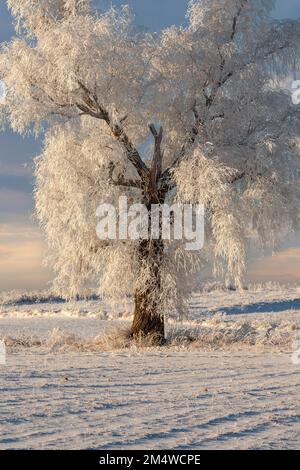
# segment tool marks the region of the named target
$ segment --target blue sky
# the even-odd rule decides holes
[[[0,134],[0,290],[19,288],[43,288],[52,275],[42,265],[42,259],[45,250],[42,235],[34,224],[32,218],[33,203],[32,198],[33,179],[32,174],[33,159],[39,152],[42,141],[31,138],[22,138],[8,130]],[[107,9],[112,3],[117,6],[128,2],[136,14],[136,24],[158,31],[168,25],[184,23],[188,0],[130,0],[126,1],[118,0],[94,0],[98,8]],[[300,280],[300,249],[289,248],[274,259],[259,260],[250,267],[251,278],[259,280],[268,279]],[[279,18],[300,18],[300,0],[278,0],[274,17]],[[10,15],[7,9],[5,0],[0,0],[0,42],[7,40],[13,35],[14,31]],[[297,239],[292,244],[297,245]]]

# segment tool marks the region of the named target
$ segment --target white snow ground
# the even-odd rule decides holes
[[[227,449],[295,449],[300,447],[300,288],[270,287],[240,292],[230,292],[221,289],[195,294],[191,301],[189,318],[181,322],[170,319],[168,326],[169,343],[161,348],[127,346],[121,337],[115,337],[115,330],[129,327],[129,306],[117,306],[111,312],[105,303],[94,300],[74,303],[53,302],[35,303],[17,294],[2,294],[0,309],[0,337],[6,342],[7,354],[6,365],[0,365],[0,449],[77,449],[81,448],[106,449]]]

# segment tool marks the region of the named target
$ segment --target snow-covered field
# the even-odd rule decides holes
[[[49,303],[47,298],[22,297],[18,294],[0,294],[0,337],[5,341],[7,352],[6,365],[0,365],[0,448],[67,449],[83,448],[112,449],[179,449],[234,448],[239,449],[300,448],[300,288],[269,287],[237,292],[220,289],[194,294],[191,300],[189,317],[179,322],[171,317],[168,322],[168,341],[165,347],[129,346],[117,331],[129,327],[131,305],[118,305],[111,311],[103,301],[95,300],[66,303],[54,298]]]

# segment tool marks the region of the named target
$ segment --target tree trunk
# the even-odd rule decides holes
[[[133,323],[131,328],[130,335],[133,338],[147,337],[153,344],[161,344],[165,341],[164,328],[164,318],[162,312],[159,311],[159,304],[158,295],[161,287],[160,270],[163,253],[163,240],[144,240],[140,242],[139,252],[142,259],[147,262],[150,269],[151,277],[149,281],[149,286],[145,286],[143,290],[135,292],[135,306]]]
[[[134,318],[130,333],[131,338],[148,338],[152,344],[161,344],[165,341],[164,322],[164,317],[160,307],[161,279],[161,270],[164,248],[161,231],[161,223],[160,226],[160,234],[158,239],[151,239],[151,204],[163,204],[165,195],[160,194],[158,187],[158,182],[161,176],[163,152],[161,150],[161,145],[163,134],[163,130],[161,127],[158,132],[152,123],[149,128],[154,138],[154,152],[150,170],[148,175],[146,187],[143,190],[143,202],[146,206],[148,210],[149,222],[149,240],[140,240],[138,251],[139,258],[142,268],[146,265],[150,274],[148,284],[135,292],[135,305]]]
[[[161,344],[164,342],[164,319],[162,315],[156,312],[149,308],[149,303],[151,306],[151,302],[147,297],[147,292],[145,293],[135,293],[135,305],[134,318],[133,323],[131,329],[131,337],[137,338],[144,337],[148,337],[151,342]]]

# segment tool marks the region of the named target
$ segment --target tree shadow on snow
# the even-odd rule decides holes
[[[229,315],[234,315],[245,314],[281,312],[293,310],[300,310],[300,299],[296,299],[292,300],[288,300],[275,302],[274,301],[270,302],[262,302],[254,303],[247,305],[239,305],[228,307],[218,308],[217,310],[225,313]]]

